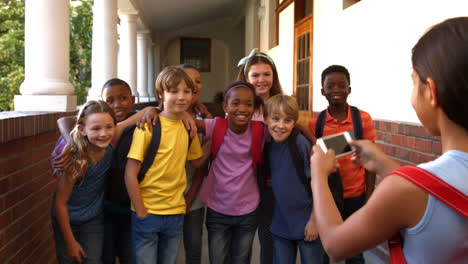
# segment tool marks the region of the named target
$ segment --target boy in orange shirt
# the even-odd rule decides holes
[[[322,72],[321,80],[322,86],[321,93],[326,98],[329,103],[326,113],[323,128],[322,136],[326,136],[346,131],[349,131],[351,135],[355,135],[356,129],[354,125],[350,106],[347,102],[347,97],[351,92],[349,71],[344,67],[339,65],[331,65]],[[375,173],[371,173],[358,165],[352,162],[349,155],[337,159],[340,165],[339,171],[342,178],[344,203],[344,207],[341,213],[344,220],[345,219],[362,207],[374,189],[375,181]],[[376,134],[371,116],[366,112],[359,110],[362,123],[362,139],[376,141]],[[346,260],[346,263],[364,263],[364,259],[362,253]],[[316,132],[317,120],[320,115],[316,115],[312,119],[309,126],[312,132],[317,138]]]

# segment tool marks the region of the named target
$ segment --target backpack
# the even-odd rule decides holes
[[[428,171],[416,166],[404,166],[389,174],[396,174],[406,179],[433,196],[440,201],[466,218],[468,218],[468,196]],[[403,253],[400,233],[396,233],[389,241],[388,240],[391,264],[406,264],[406,260]]]
[[[262,147],[264,131],[264,126],[263,122],[251,120],[251,130],[252,138],[251,151],[253,163],[254,168],[259,172],[262,170],[263,160],[262,151]],[[228,128],[228,120],[225,118],[216,118],[212,136],[211,153],[211,162],[215,159],[218,152],[223,142],[226,133]],[[265,182],[262,177],[263,173],[257,173],[257,181],[259,188],[261,194],[265,188]]]
[[[131,146],[136,125],[133,125],[125,128],[115,149],[115,154],[112,163],[108,179],[107,192],[107,198],[108,200],[125,206],[130,205],[130,201],[125,183],[125,169],[127,161],[127,156]],[[159,120],[153,128],[152,137],[143,160],[140,170],[137,177],[139,183],[145,178],[146,173],[153,163],[159,147],[161,138],[161,123]],[[189,137],[188,149],[190,147],[192,139]]]
[[[341,213],[344,206],[343,187],[339,170],[336,172],[331,174],[328,179],[328,182],[337,206]],[[362,120],[360,112],[358,108],[354,106],[350,106],[351,114],[353,123],[354,135],[354,139],[358,140],[359,139],[363,139],[363,131]],[[323,136],[323,132],[325,124],[326,115],[328,114],[326,109],[319,113],[319,115],[317,119],[315,133],[316,138],[319,138]]]
[[[354,133],[354,139],[359,140],[359,139],[363,139],[363,131],[362,120],[360,112],[358,108],[354,106],[350,106],[351,114],[353,123]],[[315,133],[316,138],[319,138],[323,136],[323,132],[325,123],[326,113],[327,115],[327,110],[325,109],[320,113],[318,118],[317,119]]]

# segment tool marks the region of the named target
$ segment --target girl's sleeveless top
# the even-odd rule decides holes
[[[110,144],[106,149],[104,156],[96,163],[88,166],[85,177],[75,183],[71,194],[67,204],[68,211],[71,223],[78,223],[85,222],[94,218],[103,212],[104,200],[104,194],[108,173],[110,168],[113,155],[113,148]]]
[[[415,227],[402,230],[404,255],[408,263],[423,263],[427,264],[436,263],[468,263],[468,218],[466,218],[429,194],[426,210],[422,219]],[[429,171],[453,186],[465,194],[468,194],[468,153],[453,150],[447,152],[434,161],[419,165],[420,167]]]

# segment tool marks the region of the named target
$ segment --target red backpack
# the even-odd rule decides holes
[[[408,180],[436,198],[466,218],[468,218],[468,196],[428,171],[416,166],[404,166],[391,173],[398,175]],[[401,240],[399,232],[388,241],[389,247],[391,264],[407,264],[403,253]]]
[[[251,149],[254,168],[258,168],[258,164],[263,164],[262,151],[262,144],[263,140],[264,128],[263,122],[257,121],[251,121],[252,141]],[[211,154],[212,160],[215,158],[223,142],[226,133],[228,128],[228,120],[224,118],[216,118],[212,137]]]

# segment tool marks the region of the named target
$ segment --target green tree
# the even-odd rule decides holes
[[[77,96],[79,105],[86,101],[87,90],[91,85],[91,63],[92,41],[92,22],[93,18],[92,13],[93,0],[82,0],[80,1],[72,1],[70,8],[70,81],[75,88],[75,93]],[[81,2],[81,5],[76,3]]]
[[[19,94],[19,88],[24,79],[24,0],[2,0],[0,3],[0,111],[8,111],[13,109],[13,99],[14,95]],[[72,0],[70,3],[70,81],[75,88],[75,93],[78,98],[78,104],[82,104],[86,100],[87,88],[91,86],[91,57],[92,35],[92,12],[93,0]]]
[[[24,1],[8,0],[0,2],[0,111],[7,111],[13,109],[13,98],[15,94],[19,94],[19,87],[24,79]]]

